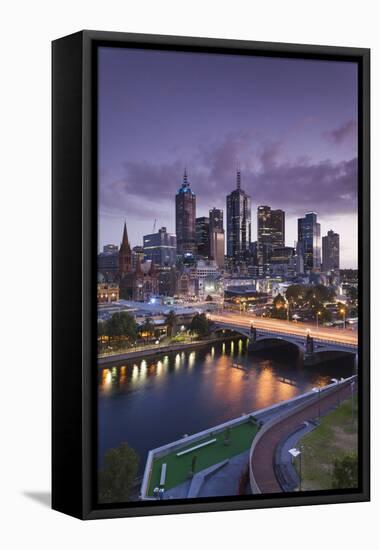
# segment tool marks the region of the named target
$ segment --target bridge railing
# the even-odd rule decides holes
[[[293,332],[283,332],[279,330],[271,329],[267,329],[256,327],[257,333],[269,334],[267,335],[273,334],[284,337],[287,336],[304,340],[307,338],[307,334],[301,334]],[[337,345],[350,348],[355,349],[357,348],[358,344],[350,343],[346,342],[342,342],[338,340],[321,338],[316,338],[318,337],[311,334],[312,338],[315,343],[321,343],[328,344]],[[237,327],[234,325],[225,324],[221,323],[216,323],[222,328],[224,327],[234,331],[237,328],[243,329],[249,333],[249,327]]]

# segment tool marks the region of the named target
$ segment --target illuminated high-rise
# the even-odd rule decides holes
[[[308,273],[311,272],[319,272],[321,268],[321,262],[320,223],[317,222],[317,214],[313,212],[310,212],[305,214],[304,218],[298,218],[298,242],[302,251],[304,267],[304,272]]]
[[[241,173],[238,169],[237,174],[236,189],[229,194],[226,201],[227,209],[227,255],[234,264],[238,264],[244,261],[249,250],[251,238],[251,197],[241,189]]]
[[[270,260],[275,248],[283,248],[285,245],[285,212],[282,210],[272,210],[270,206],[259,206],[257,213],[257,260],[259,266],[263,266],[263,271],[269,270]]]
[[[184,255],[188,254],[195,255],[197,250],[195,226],[196,218],[196,194],[191,190],[186,171],[184,171],[183,183],[176,195],[176,226],[177,248],[177,255]]]
[[[332,230],[329,230],[326,236],[322,237],[322,268],[324,272],[339,270],[340,264],[340,236]]]
[[[217,263],[218,267],[224,267],[225,259],[225,237],[223,223],[223,211],[214,207],[213,209],[209,211],[209,229],[210,251],[210,259],[214,260]]]

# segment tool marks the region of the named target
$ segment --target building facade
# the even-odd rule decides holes
[[[236,266],[244,261],[249,250],[251,238],[251,198],[241,188],[241,173],[238,169],[237,174],[237,182],[236,189],[229,194],[226,199],[227,213],[227,255]]]
[[[225,236],[223,224],[223,211],[214,207],[213,209],[209,211],[209,234],[210,252],[209,259],[214,260],[219,268],[223,268],[225,263]]]
[[[150,234],[143,236],[143,251],[146,259],[152,260],[155,265],[160,266],[174,266],[176,262],[176,236],[167,232],[166,227],[162,227],[157,233]]]
[[[257,262],[259,266],[262,266],[264,272],[268,272],[270,268],[270,262],[273,251],[276,248],[281,248],[285,246],[285,213],[281,210],[272,210],[270,206],[259,206],[257,212]]]
[[[320,231],[320,225],[317,221],[317,214],[313,212],[309,212],[302,218],[298,218],[298,241],[303,257],[304,273],[318,272],[321,270],[321,254]]]
[[[177,254],[182,256],[188,254],[195,255],[197,251],[195,227],[196,213],[196,194],[191,190],[186,171],[184,173],[183,184],[177,193],[175,202],[176,206],[176,226],[177,248]]]
[[[273,276],[292,277],[296,274],[297,261],[295,248],[291,247],[281,247],[279,248],[274,248],[271,255],[270,262],[270,272]]]
[[[136,269],[125,274],[120,281],[120,297],[123,299],[144,302],[148,301],[159,293],[159,287],[158,274],[153,262],[151,260],[147,260],[141,263],[138,259]]]
[[[119,286],[114,283],[97,283],[97,303],[109,303],[114,302],[119,300]]]
[[[208,295],[217,294],[221,292],[223,288],[221,284],[220,272],[218,266],[216,262],[212,260],[198,260],[196,267],[196,294],[201,298],[205,299]]]
[[[197,217],[195,224],[195,229],[197,249],[197,256],[204,259],[208,259],[210,255],[210,230],[209,217]]]
[[[137,245],[133,247],[131,255],[132,270],[136,270],[137,263],[139,260],[141,264],[144,261],[145,257],[143,246]]]
[[[340,266],[340,236],[332,230],[329,230],[326,236],[322,237],[322,268],[324,272],[334,271],[339,270]]]
[[[98,254],[97,264],[98,266],[98,272],[102,274],[105,280],[111,282],[114,280],[117,275],[118,271],[118,256],[119,254],[117,245],[110,244],[104,246],[102,252]]]

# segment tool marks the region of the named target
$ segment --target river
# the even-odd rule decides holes
[[[185,434],[192,434],[236,417],[293,397],[318,385],[325,385],[334,377],[346,377],[353,374],[354,364],[350,357],[340,357],[312,367],[305,367],[301,356],[291,348],[284,347],[252,353],[247,351],[247,341],[241,338],[180,352],[157,355],[126,362],[122,366],[102,368],[99,372],[98,418],[99,464],[101,464],[104,454],[109,448],[116,447],[125,441],[138,452],[140,459],[140,470],[144,467],[148,450],[180,438]],[[233,364],[244,366],[248,370],[236,369]]]

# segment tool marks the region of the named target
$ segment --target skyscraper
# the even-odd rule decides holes
[[[213,209],[209,211],[209,230],[210,252],[210,259],[216,261],[218,267],[223,267],[225,259],[225,238],[223,224],[223,211],[214,207]]]
[[[131,255],[132,270],[135,270],[137,266],[138,260],[141,264],[144,261],[145,257],[143,246],[137,245],[132,248]]]
[[[317,214],[313,212],[310,212],[305,214],[304,218],[298,218],[298,242],[303,256],[304,268],[304,272],[316,272],[321,270],[321,254],[320,231],[320,225],[317,221]]]
[[[161,227],[157,233],[148,234],[143,237],[143,250],[146,259],[152,260],[155,265],[162,266],[171,266],[175,265],[176,259],[176,236],[168,233],[166,227]]]
[[[229,194],[226,201],[227,207],[227,254],[234,264],[238,264],[244,260],[249,249],[251,238],[251,198],[241,188],[241,173],[238,169],[237,174],[237,184],[236,189]]]
[[[340,236],[332,230],[329,230],[326,236],[322,237],[322,269],[326,272],[335,270],[339,270],[340,264]]]
[[[190,189],[190,185],[188,182],[187,173],[185,170],[184,174],[183,183],[176,195],[176,226],[177,248],[178,255],[192,254],[196,255],[196,238],[195,231],[196,209],[196,194]]]
[[[259,206],[257,214],[257,257],[258,265],[263,266],[264,272],[269,269],[270,260],[274,249],[279,248],[283,248],[285,245],[285,212],[281,210],[273,210],[268,206]]]
[[[130,272],[132,268],[131,249],[127,232],[126,223],[125,221],[122,240],[119,251],[118,259],[118,263],[119,273],[121,277],[126,274]]]
[[[204,216],[202,217],[196,218],[195,225],[195,229],[197,250],[197,254],[200,258],[204,258],[208,259],[210,254],[210,241],[209,243],[210,233],[209,218]]]
[[[98,272],[102,274],[106,282],[112,282],[114,277],[117,275],[119,264],[118,258],[119,252],[118,246],[113,244],[108,244],[103,247],[103,252],[98,254]]]

